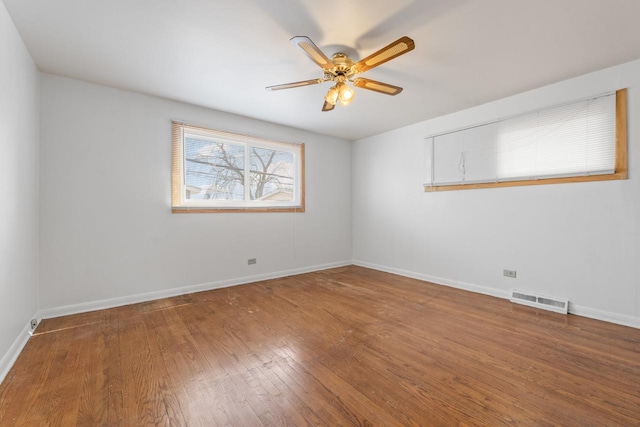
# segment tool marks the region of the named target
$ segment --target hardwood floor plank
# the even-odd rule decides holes
[[[0,388],[0,425],[182,426],[423,425],[499,426],[505,425],[640,426],[640,330],[593,320],[537,310],[498,299],[360,267],[350,266],[42,321]]]
[[[106,356],[105,328],[101,321],[95,333],[95,340],[86,339],[82,341],[83,347],[84,355],[81,359],[82,365],[76,374],[82,381],[81,388],[81,392],[77,399],[78,405],[78,419],[77,424],[98,426],[106,424],[108,416],[108,374],[106,364]]]
[[[305,425],[304,420],[299,414],[284,397],[262,374],[258,368],[252,368],[244,377],[247,382],[250,386],[252,391],[247,397],[251,405],[263,424],[267,426],[278,426],[287,425],[291,426],[300,425]]]
[[[153,322],[153,316],[146,316],[144,324],[145,326],[145,338],[151,362],[150,367],[152,370],[151,374],[158,382],[155,390],[149,390],[149,394],[155,394],[158,402],[164,409],[164,413],[156,414],[155,424],[180,425],[186,425],[186,420],[182,413],[181,405],[178,399],[178,385],[181,379],[180,376],[175,377],[170,375],[165,358],[167,351],[173,351],[162,347],[160,335],[166,333],[170,334],[173,326],[159,319],[157,323]],[[182,354],[181,342],[173,342],[172,349],[178,345]],[[162,312],[156,316],[162,318]]]

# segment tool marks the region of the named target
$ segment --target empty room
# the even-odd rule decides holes
[[[633,0],[350,0],[201,0],[167,1],[0,0],[0,341],[0,426],[503,426],[640,426],[640,143],[640,2]]]

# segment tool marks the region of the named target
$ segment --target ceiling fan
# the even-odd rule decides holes
[[[411,38],[404,36],[356,63],[344,53],[339,52],[332,55],[330,60],[307,36],[296,36],[289,40],[311,58],[324,72],[324,78],[314,79],[266,87],[267,90],[279,90],[319,84],[330,81],[335,83],[326,94],[322,111],[329,111],[334,109],[339,100],[342,105],[348,105],[353,98],[354,92],[352,88],[347,85],[347,80],[357,87],[374,91],[388,95],[397,95],[404,89],[400,87],[369,79],[355,76],[382,64],[414,49],[415,43]]]

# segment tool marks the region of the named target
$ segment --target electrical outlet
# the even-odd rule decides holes
[[[30,321],[30,325],[32,330],[36,328],[38,323],[37,320],[38,319],[33,319]]]
[[[506,277],[512,278],[516,278],[516,271],[514,270],[510,270],[504,269],[503,271],[503,275]]]
[[[248,259],[248,265],[252,265],[257,264],[257,259],[255,258],[250,258],[252,259]]]

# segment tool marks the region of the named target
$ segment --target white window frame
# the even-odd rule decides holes
[[[304,212],[305,207],[304,160],[304,144],[273,141],[255,137],[219,131],[176,121],[172,121],[172,213],[260,212]],[[185,139],[190,136],[212,141],[243,146],[245,151],[244,178],[244,200],[220,200],[215,199],[205,200],[187,199],[186,194],[184,145]],[[250,182],[250,151],[252,147],[288,152],[292,153],[294,160],[293,201],[279,201],[249,200]]]
[[[429,192],[486,188],[506,187],[530,185],[553,184],[575,182],[582,182],[627,179],[628,174],[627,170],[627,89],[620,89],[615,92],[615,157],[612,171],[602,171],[594,174],[563,176],[506,179],[502,181],[483,180],[466,183],[434,184],[433,169],[432,163],[434,159],[433,145],[431,142],[433,138],[443,134],[435,135],[425,138],[426,144],[427,164],[424,188],[425,192]],[[500,120],[492,122],[473,126],[461,130],[490,125],[500,122]],[[458,131],[452,131],[447,134]]]

